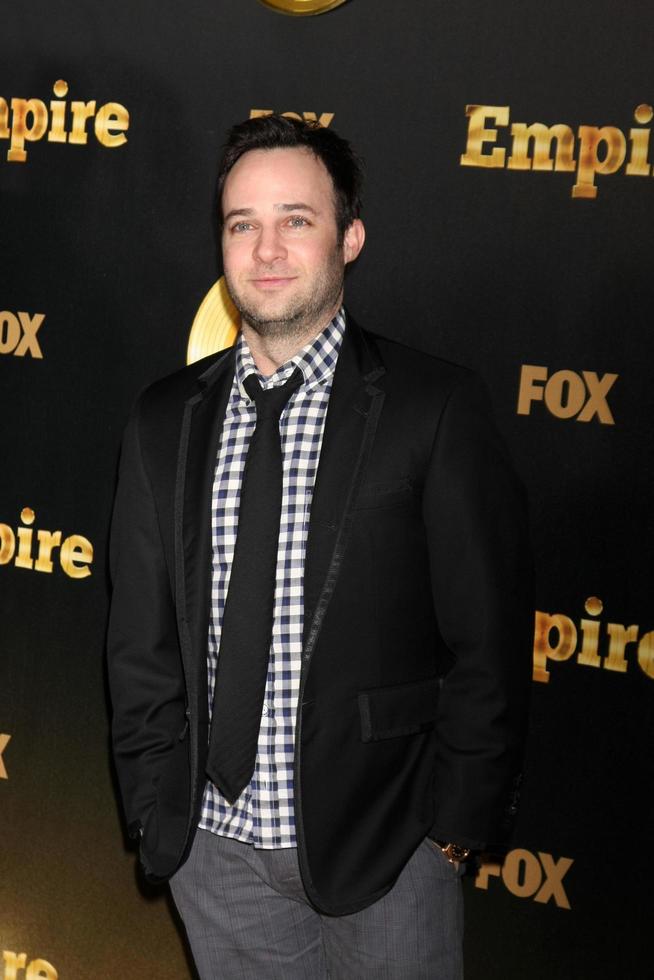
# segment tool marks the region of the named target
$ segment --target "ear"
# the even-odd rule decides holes
[[[355,219],[344,232],[343,245],[343,252],[345,265],[355,260],[363,247],[365,239],[365,229],[363,223],[360,219]]]

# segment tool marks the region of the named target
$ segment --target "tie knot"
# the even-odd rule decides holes
[[[248,394],[255,402],[257,410],[257,420],[265,417],[279,419],[284,408],[291,396],[300,386],[303,380],[303,373],[297,366],[285,383],[268,389],[263,389],[254,373],[245,378],[243,384]]]

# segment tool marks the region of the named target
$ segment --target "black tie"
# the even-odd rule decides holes
[[[255,764],[272,634],[274,596],[282,498],[282,457],[279,429],[279,420],[284,407],[304,378],[297,366],[289,379],[282,385],[263,390],[254,373],[244,379],[244,388],[256,404],[257,420],[245,463],[240,496],[237,537],[223,617],[215,686],[208,758],[206,772],[228,802],[234,802],[250,782]]]

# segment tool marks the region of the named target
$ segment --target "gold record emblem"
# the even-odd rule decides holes
[[[281,13],[298,16],[309,15],[318,15],[329,11],[343,4],[347,0],[260,0],[263,5]]]
[[[224,277],[221,277],[209,290],[198,309],[191,328],[187,350],[187,364],[191,364],[204,357],[233,345],[240,328],[240,317],[228,293]]]

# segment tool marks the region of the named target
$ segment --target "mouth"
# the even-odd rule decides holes
[[[291,282],[295,280],[296,277],[283,277],[277,276],[275,277],[268,276],[264,277],[258,277],[250,280],[253,284],[256,287],[263,290],[273,290],[282,288]]]

